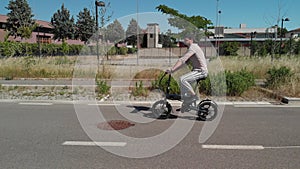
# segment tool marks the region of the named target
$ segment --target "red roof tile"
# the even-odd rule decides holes
[[[296,29],[289,31],[290,32],[300,32],[300,28]]]
[[[50,22],[38,20],[36,20],[36,23],[41,26],[45,28],[51,28],[52,30],[53,27]]]
[[[1,15],[0,13],[0,22],[5,23],[7,22],[7,18],[9,18],[5,15]]]
[[[36,23],[41,26],[45,28],[53,28],[53,27],[50,22],[40,20],[36,20]],[[0,22],[5,23],[7,22],[7,18],[9,18],[5,15],[1,15],[0,13]]]

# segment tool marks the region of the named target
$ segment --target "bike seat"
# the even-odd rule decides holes
[[[175,94],[167,94],[166,97],[167,99],[172,100],[181,100],[181,95]]]
[[[200,78],[196,80],[197,84],[202,80],[204,80],[208,77],[206,76],[207,77]]]

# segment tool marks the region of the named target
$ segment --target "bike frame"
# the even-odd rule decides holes
[[[198,105],[196,101],[188,102],[183,102],[183,103],[180,109],[181,112],[188,112],[191,110],[197,111],[196,112],[200,120],[212,120],[216,117],[218,110],[218,105],[213,101],[209,99],[202,99]],[[170,94],[170,92],[171,74],[169,74],[169,76],[167,80],[167,87],[165,91],[166,91],[164,99],[155,102],[152,107],[152,111],[156,114],[160,114],[162,111],[167,118],[169,116],[171,111],[172,111],[172,107],[168,101],[169,100],[175,100],[182,101],[182,99],[181,95],[175,94]],[[162,82],[163,78],[169,73],[166,73],[160,78],[158,86],[160,90],[164,91],[164,89],[162,86]],[[198,83],[201,79],[200,78],[197,82],[198,85]]]
[[[166,95],[165,100],[177,100],[182,102],[182,100],[180,99],[182,99],[181,95],[175,94],[170,94],[170,87],[171,79],[172,75],[167,73],[163,73],[165,74],[160,78],[159,82],[159,86],[162,91],[163,91],[162,85],[161,83],[163,79],[167,74],[169,75],[167,81]],[[198,111],[198,107],[197,106],[196,101],[190,103],[191,106],[189,107],[193,110]],[[200,104],[204,102],[208,101],[212,102],[217,105],[215,102],[207,98],[202,100],[201,99]],[[201,79],[199,79],[196,84],[198,84]]]

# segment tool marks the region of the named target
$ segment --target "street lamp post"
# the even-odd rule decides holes
[[[217,33],[216,39],[216,43],[214,44],[216,44],[217,56],[219,56],[220,52],[220,43],[218,39],[220,39],[221,33],[221,29],[220,22],[221,24],[220,20],[222,11],[220,10],[219,9],[217,16],[218,23],[217,24],[217,28],[215,28],[215,34]]]
[[[216,16],[215,31],[215,44],[216,52],[216,56],[219,56],[219,44],[218,40],[220,33],[220,27],[219,29],[220,25],[220,21],[219,21],[221,13],[221,10],[219,10],[219,0],[216,0]]]
[[[105,3],[102,1],[95,0],[96,14],[96,29],[97,33],[96,40],[96,48],[97,52],[96,50],[97,55],[98,67],[99,67],[100,60],[99,55],[99,29],[98,14],[98,7],[105,7]]]
[[[281,33],[283,33],[282,29],[283,31],[283,25],[284,21],[290,21],[290,19],[288,18],[282,18],[281,23],[280,36],[280,41],[279,54],[281,57],[282,49],[282,42],[283,34]]]
[[[41,41],[40,34],[39,35],[40,31],[40,25],[37,25],[37,29],[38,33],[37,38],[39,53],[38,51],[39,57],[40,59],[41,56],[41,43],[40,45]]]
[[[292,47],[292,42],[294,33],[291,33],[290,36],[290,43],[289,44],[290,54],[291,56],[293,52]]]
[[[255,36],[257,32],[255,31],[256,32],[251,32],[250,34],[251,42],[250,46],[251,44],[250,49],[250,56],[254,55],[253,54],[253,39]]]

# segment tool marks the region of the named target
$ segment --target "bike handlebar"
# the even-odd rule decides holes
[[[159,81],[159,85],[158,83],[159,87],[159,89],[163,90],[162,85],[161,83],[164,77],[168,74],[169,74],[169,76],[167,82],[167,93],[169,93],[170,84],[171,80],[171,74],[170,74],[166,72],[162,75],[162,76]]]

